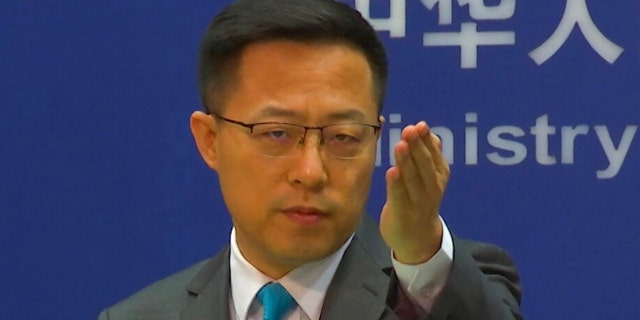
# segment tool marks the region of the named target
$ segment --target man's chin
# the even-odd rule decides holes
[[[312,243],[300,241],[285,250],[280,251],[279,254],[283,261],[288,261],[297,267],[322,260],[335,253],[343,244],[343,243],[327,246],[327,242],[321,243]]]

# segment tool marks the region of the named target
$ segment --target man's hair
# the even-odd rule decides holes
[[[280,39],[314,43],[325,41],[343,43],[359,50],[366,58],[373,74],[374,88],[372,93],[378,104],[378,112],[381,110],[385,94],[387,78],[387,59],[384,46],[371,26],[355,9],[333,0],[239,0],[226,7],[212,20],[201,42],[198,65],[198,75],[199,89],[204,109],[209,112],[219,109],[225,102],[225,94],[236,84],[240,56],[244,48],[251,44],[263,41]]]

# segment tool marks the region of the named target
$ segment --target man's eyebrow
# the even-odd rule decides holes
[[[325,118],[330,121],[343,121],[347,120],[354,121],[364,122],[366,121],[366,117],[362,111],[355,109],[349,109],[345,110],[331,113]]]
[[[270,105],[260,110],[257,115],[261,117],[282,117],[291,118],[296,116],[296,113],[294,111]]]
[[[331,122],[344,121],[348,121],[365,122],[366,118],[365,114],[359,110],[354,108],[332,112],[324,116],[323,120]],[[280,118],[301,118],[302,116],[295,111],[275,106],[267,106],[259,111],[257,114],[258,117],[265,118],[273,117]]]

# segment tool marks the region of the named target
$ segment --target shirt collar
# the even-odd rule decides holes
[[[296,268],[277,281],[287,289],[303,312],[312,320],[319,319],[324,299],[328,288],[346,249],[352,240],[353,234],[337,251],[325,258]],[[231,232],[230,246],[231,250],[230,256],[231,290],[232,299],[236,313],[239,319],[246,319],[248,313],[255,296],[262,286],[275,280],[260,272],[245,259],[237,246],[235,228]]]

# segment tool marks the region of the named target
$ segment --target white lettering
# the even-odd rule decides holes
[[[499,4],[494,6],[487,6],[484,4],[484,0],[458,0],[458,3],[462,6],[469,4],[470,15],[473,19],[478,20],[501,20],[511,18],[515,12],[516,0],[501,0]]]
[[[465,164],[470,165],[476,165],[478,162],[478,138],[477,127],[473,127],[467,126],[465,130]],[[477,113],[466,113],[465,120],[467,124],[473,124],[477,123]]]
[[[487,154],[487,158],[492,162],[498,165],[506,166],[509,165],[515,165],[520,163],[527,157],[527,150],[525,145],[516,141],[503,138],[502,135],[509,135],[513,137],[521,137],[525,135],[525,133],[521,128],[514,126],[499,126],[490,130],[487,136],[487,140],[490,145],[496,148],[512,152],[514,154],[509,157],[505,157],[496,152],[494,152]]]
[[[460,32],[442,32],[424,33],[423,38],[423,45],[427,47],[438,46],[459,46],[461,51],[461,68],[468,69],[477,67],[477,56],[478,46],[497,45],[515,45],[515,32],[478,32],[476,23],[462,23]]]
[[[372,18],[370,12],[370,0],[355,0],[355,7],[362,15],[373,27],[376,31],[387,31],[390,33],[390,37],[395,38],[401,38],[406,36],[406,4],[405,0],[390,0],[390,18]]]
[[[587,135],[589,128],[587,125],[579,125],[575,127],[567,126],[563,126],[561,129],[561,164],[574,164],[574,152],[575,138],[579,135]]]
[[[563,16],[557,28],[549,38],[541,45],[529,53],[530,58],[534,60],[539,65],[545,62],[555,54],[562,46],[566,41],[574,28],[576,24],[590,45],[603,59],[612,64],[616,61],[624,49],[611,41],[598,29],[591,17],[588,9],[585,0],[567,0]]]
[[[615,146],[610,135],[608,128],[606,126],[598,125],[593,127],[594,128],[608,160],[610,165],[604,170],[599,170],[595,172],[598,179],[607,179],[615,177],[618,173],[625,159],[630,147],[631,143],[638,128],[638,125],[628,125],[625,129],[617,149]]]
[[[544,115],[536,118],[536,125],[531,128],[531,134],[536,137],[535,141],[536,149],[536,159],[538,163],[545,165],[550,165],[556,163],[556,158],[549,155],[549,145],[548,136],[555,134],[556,130],[555,127],[548,125],[548,115]]]
[[[479,153],[484,154],[490,163],[500,166],[511,166],[521,164],[529,154],[535,154],[535,158],[538,163],[545,166],[555,165],[559,162],[568,166],[574,164],[575,158],[576,139],[580,136],[590,137],[590,126],[586,124],[581,124],[573,126],[561,126],[559,136],[553,140],[557,131],[556,127],[549,124],[549,117],[546,113],[536,118],[535,123],[529,131],[534,138],[531,146],[526,132],[522,127],[511,125],[504,125],[487,128],[478,125],[478,113],[468,112],[465,116],[465,126],[460,133],[465,135],[464,139],[456,139],[455,131],[445,126],[435,126],[431,128],[431,132],[439,136],[442,143],[442,155],[449,164],[455,164],[455,149],[464,150],[464,165],[471,166],[479,165]],[[595,125],[593,130],[608,161],[607,168],[600,170],[596,170],[596,178],[601,179],[609,179],[615,177],[621,169],[627,157],[639,125],[627,125],[624,130],[617,144],[612,139],[609,128],[603,125]],[[375,164],[379,166],[386,164],[395,165],[394,148],[401,139],[402,125],[402,115],[398,113],[391,113],[388,118],[389,126],[384,127],[388,134],[388,140],[380,138],[378,142],[377,158]],[[559,143],[561,157],[560,162],[550,152],[550,145],[552,141]],[[492,150],[486,153],[480,150],[479,139],[486,131],[486,140]],[[386,151],[382,151],[382,147],[388,147]],[[529,147],[536,149],[529,152]],[[465,145],[455,145],[460,142]],[[380,142],[386,140],[388,144]],[[387,133],[383,132],[381,137]]]
[[[397,144],[401,139],[401,128],[394,128],[389,130],[389,155],[390,163],[393,167],[395,164],[395,158],[394,149]],[[402,114],[389,114],[389,124],[400,124],[402,121]]]
[[[439,15],[439,20],[438,25],[448,25],[452,23],[452,0],[421,0],[424,6],[431,10],[433,9],[436,4],[438,4]]]

